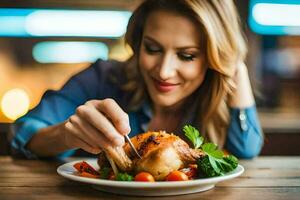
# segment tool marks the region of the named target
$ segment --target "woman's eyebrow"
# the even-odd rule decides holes
[[[160,43],[153,38],[149,36],[144,36],[144,40],[147,40],[152,42],[160,46],[162,46]]]
[[[192,45],[188,45],[186,46],[176,47],[177,50],[182,50],[191,49],[195,49],[200,50],[200,46]],[[147,42],[147,40],[156,44],[157,45],[162,46],[160,43],[150,36],[144,36],[144,38]]]

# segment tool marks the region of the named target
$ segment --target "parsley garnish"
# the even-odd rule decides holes
[[[186,137],[193,143],[195,149],[201,149],[206,155],[198,160],[197,162],[198,168],[200,171],[200,173],[204,173],[205,176],[211,177],[223,175],[228,172],[232,171],[233,170],[237,167],[238,163],[238,159],[232,155],[226,156],[224,155],[223,151],[219,150],[216,144],[210,143],[203,143],[204,139],[200,134],[198,130],[190,125],[186,125],[183,129],[184,132]]]
[[[190,125],[185,125],[183,129],[184,132],[186,137],[193,143],[195,149],[201,148],[200,147],[202,144],[204,140],[204,138],[200,136],[200,134],[198,130],[192,126]]]

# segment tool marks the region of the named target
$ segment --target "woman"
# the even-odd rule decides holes
[[[71,78],[60,91],[47,91],[38,106],[16,122],[15,127],[16,134],[12,143],[13,147],[30,157],[59,156],[69,156],[78,148],[93,154],[99,153],[102,147],[124,145],[124,135],[128,134],[132,136],[150,130],[166,130],[180,135],[183,124],[191,124],[197,127],[207,139],[226,149],[236,156],[244,158],[251,158],[259,154],[262,144],[262,135],[256,112],[255,104],[248,77],[247,69],[244,63],[246,48],[239,26],[238,15],[232,0],[145,0],[136,10],[131,17],[126,35],[126,41],[132,47],[134,54],[127,62],[123,63],[112,61],[97,61],[92,66]]]

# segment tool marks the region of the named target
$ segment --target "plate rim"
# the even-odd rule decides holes
[[[78,176],[74,174],[75,170],[69,171],[69,173],[64,169],[69,167],[78,162],[85,161],[93,165],[98,161],[95,159],[80,159],[82,160],[77,160],[65,163],[57,167],[57,173],[62,176],[70,180],[80,182],[86,183],[94,185],[98,185],[115,187],[138,188],[157,188],[180,187],[186,187],[200,185],[214,184],[223,181],[227,180],[232,179],[241,175],[245,170],[243,166],[239,164],[235,170],[226,174],[222,176],[198,179],[194,180],[184,181],[173,181],[167,182],[163,181],[159,182],[134,182],[120,181],[101,179],[97,179],[85,177]]]

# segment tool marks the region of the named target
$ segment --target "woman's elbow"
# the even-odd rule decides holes
[[[238,157],[242,159],[252,159],[256,157],[260,154],[261,148],[247,148],[237,154],[237,158]]]
[[[262,140],[258,140],[260,141],[253,142],[246,144],[242,145],[243,147],[236,152],[236,156],[243,159],[251,159],[258,156],[260,154],[263,144]]]

